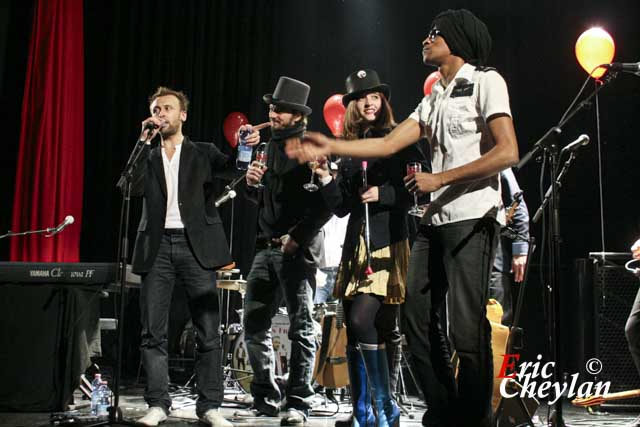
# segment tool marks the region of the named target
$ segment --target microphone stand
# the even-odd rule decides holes
[[[550,232],[551,242],[549,250],[550,264],[548,285],[543,287],[548,294],[547,304],[548,320],[549,353],[555,363],[554,380],[561,383],[563,379],[563,367],[558,358],[558,343],[561,331],[559,318],[560,310],[559,292],[561,284],[560,265],[561,248],[560,217],[559,213],[560,199],[559,195],[560,181],[574,157],[573,153],[562,170],[561,174],[557,174],[557,167],[559,162],[560,152],[557,145],[550,136],[560,134],[564,125],[580,111],[590,106],[590,101],[601,90],[616,77],[616,73],[608,73],[599,86],[586,98],[563,116],[559,123],[550,129],[535,143],[533,147],[514,168],[517,172],[542,150],[549,159],[551,175],[551,184],[544,199],[543,204],[537,211],[533,220],[534,223],[539,219],[545,207],[548,206],[550,215]],[[556,402],[549,421],[553,427],[566,427],[563,417],[562,404],[563,400],[561,396]]]
[[[7,237],[11,237],[28,235],[37,234],[43,234],[47,233],[50,234],[44,237],[51,237],[56,234],[58,227],[52,227],[44,229],[36,230],[31,230],[20,232],[13,232],[9,229],[6,234],[0,235],[0,240]]]
[[[218,207],[220,206],[230,199],[232,200],[236,197],[234,189],[237,184],[244,180],[246,176],[246,172],[245,172],[233,180],[232,182],[225,186],[225,189],[222,195],[217,198],[215,202],[215,206]],[[229,197],[225,199],[225,195],[229,195]],[[229,194],[234,191],[233,195]]]
[[[553,192],[553,183],[548,188],[546,192],[543,200],[540,206],[533,217],[532,220],[533,223],[537,223],[550,200]],[[563,168],[557,176],[555,183],[557,188],[562,188],[562,181],[572,162],[576,157],[576,152],[572,151],[567,161],[563,164]]]
[[[116,186],[122,193],[122,201],[120,215],[118,237],[119,244],[118,249],[116,271],[116,285],[119,289],[120,297],[117,331],[116,365],[113,382],[113,403],[108,409],[109,415],[107,420],[92,424],[88,427],[119,425],[134,426],[135,422],[124,420],[121,408],[119,406],[120,386],[122,362],[122,351],[124,334],[126,290],[126,270],[128,259],[128,251],[129,243],[128,239],[130,208],[131,190],[132,184],[131,180],[145,146],[153,132],[148,132],[147,138],[136,143]]]

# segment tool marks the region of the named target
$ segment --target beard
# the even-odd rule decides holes
[[[178,133],[179,129],[179,127],[173,124],[169,123],[168,125],[161,129],[160,133],[161,133],[163,137],[170,137]]]

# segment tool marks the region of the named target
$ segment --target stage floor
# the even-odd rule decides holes
[[[64,413],[71,418],[75,417],[75,421],[66,423],[63,421],[56,424],[52,422],[52,413],[0,413],[0,427],[34,427],[56,425],[72,425],[76,426],[89,425],[89,402],[76,393],[76,402],[75,411]],[[564,405],[564,416],[567,426],[602,427],[624,427],[633,421],[637,414],[620,412],[590,414],[585,409]],[[280,426],[280,420],[274,417],[240,418],[234,416],[235,412],[246,407],[250,398],[242,392],[228,390],[225,394],[225,401],[221,410],[222,414],[236,426]],[[308,427],[332,427],[337,419],[348,417],[350,412],[349,401],[340,401],[338,406],[319,393],[314,400],[313,411],[308,423]],[[194,401],[188,391],[183,389],[175,389],[172,393],[174,409],[169,419],[161,425],[170,427],[203,425],[195,417]],[[139,386],[128,386],[121,392],[120,405],[126,419],[134,420],[145,414],[146,406],[142,397],[143,389]],[[416,397],[408,397],[404,406],[407,410],[401,418],[401,426],[420,426],[424,406]],[[547,412],[546,406],[540,406],[534,418],[535,427],[546,426]]]

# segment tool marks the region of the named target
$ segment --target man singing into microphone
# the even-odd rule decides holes
[[[143,276],[140,300],[142,329],[141,355],[147,378],[144,397],[149,406],[149,412],[137,422],[143,425],[153,426],[166,420],[172,404],[168,389],[168,360],[167,337],[169,311],[174,284],[178,283],[185,287],[196,335],[196,359],[195,366],[197,394],[196,412],[201,421],[215,427],[232,426],[217,412],[223,399],[221,348],[219,332],[219,306],[215,283],[215,269],[232,262],[222,223],[214,203],[212,176],[220,173],[227,166],[228,158],[211,143],[194,142],[182,134],[183,123],[187,120],[188,100],[184,93],[160,86],[149,99],[151,116],[143,121],[140,141],[147,141],[132,177],[132,195],[143,196],[143,208],[133,255],[133,272]],[[148,143],[158,133],[162,142],[153,149]]]
[[[247,415],[275,416],[279,413],[280,391],[275,381],[273,347],[271,339],[271,322],[284,296],[290,323],[291,355],[288,381],[285,391],[287,412],[282,416],[281,425],[302,425],[306,423],[314,391],[312,387],[312,371],[314,366],[315,340],[312,316],[314,275],[323,250],[321,228],[332,215],[318,192],[311,192],[303,187],[313,179],[312,170],[306,165],[299,165],[297,161],[288,159],[284,151],[286,141],[302,138],[311,109],[306,105],[310,89],[306,83],[286,77],[280,77],[274,92],[263,97],[269,109],[272,137],[268,143],[266,168],[253,161],[249,168],[246,177],[248,189],[262,181],[263,190],[254,190],[259,208],[257,250],[247,281],[244,317],[245,340],[251,366],[254,374],[251,386],[254,410]]]

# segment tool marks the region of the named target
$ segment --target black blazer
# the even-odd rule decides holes
[[[371,250],[376,250],[408,238],[407,211],[414,199],[405,188],[403,179],[406,174],[406,163],[412,161],[421,162],[424,171],[428,170],[429,166],[423,153],[416,143],[388,158],[368,160],[367,178],[369,186],[379,186],[379,202],[369,204],[369,221]],[[337,216],[343,217],[350,213],[343,249],[343,255],[352,254],[356,247],[365,218],[364,205],[361,201],[359,192],[363,185],[361,159],[342,158],[337,180],[333,180],[320,191],[328,205]],[[382,137],[387,133],[379,131],[367,137]]]
[[[227,166],[229,158],[212,143],[192,142],[185,136],[181,149],[179,170],[178,201],[181,217],[188,238],[196,258],[204,268],[213,269],[232,263],[224,228],[217,209],[214,204],[215,200],[213,181],[214,176],[228,176]],[[133,172],[132,185],[132,196],[143,196],[143,208],[133,254],[133,272],[137,274],[146,273],[151,269],[159,248],[163,233],[166,214],[167,191],[160,145],[152,149],[147,145],[143,149],[137,169]]]

